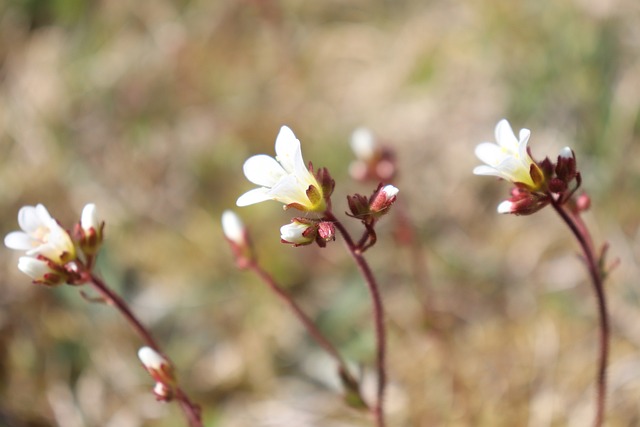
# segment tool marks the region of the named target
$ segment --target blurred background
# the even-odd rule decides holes
[[[71,228],[86,203],[95,202],[106,225],[106,242],[97,266],[100,275],[126,298],[175,361],[183,387],[203,407],[207,426],[370,426],[369,418],[342,404],[333,365],[279,301],[251,273],[238,271],[220,229],[220,214],[252,186],[241,173],[244,160],[252,154],[271,153],[279,127],[287,123],[302,142],[305,160],[328,167],[338,184],[332,201],[337,214],[347,209],[345,195],[372,192],[376,185],[357,183],[349,177],[351,131],[364,125],[397,154],[399,205],[379,223],[379,242],[367,254],[383,288],[389,335],[389,386],[387,404],[389,426],[586,426],[592,422],[597,334],[595,299],[573,237],[549,208],[530,217],[498,216],[494,208],[508,195],[509,184],[471,174],[476,143],[494,140],[493,129],[500,118],[508,118],[515,129],[532,129],[531,150],[539,160],[569,144],[575,151],[593,207],[586,217],[597,242],[610,242],[610,258],[622,262],[607,280],[613,335],[609,371],[608,426],[640,426],[640,234],[640,4],[632,0],[321,1],[221,0],[142,1],[8,0],[0,3],[0,225],[3,235],[16,228],[19,207],[43,202],[60,222]],[[179,407],[154,402],[152,381],[136,360],[139,340],[114,309],[85,301],[75,287],[38,288],[15,268],[19,255],[3,248],[0,269],[0,426],[185,426]],[[295,215],[273,202],[236,210],[250,229],[262,264],[284,285],[361,373],[370,394],[374,347],[368,293],[340,239],[324,249],[281,245],[278,228]],[[401,218],[410,218],[415,227],[415,247],[402,246],[392,237]],[[351,219],[347,226],[357,234],[361,226]]]

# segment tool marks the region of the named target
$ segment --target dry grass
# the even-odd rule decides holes
[[[594,297],[570,235],[549,209],[530,217],[497,216],[493,209],[508,192],[507,184],[472,176],[474,145],[492,138],[493,125],[502,117],[531,130],[534,156],[554,155],[565,144],[574,147],[594,207],[587,219],[598,242],[608,241],[621,264],[608,282],[613,328],[608,427],[640,425],[640,290],[640,223],[640,57],[639,6],[631,0],[421,2],[218,0],[164,1],[11,0],[0,5],[0,212],[3,234],[16,228],[16,212],[21,205],[43,202],[65,224],[73,223],[85,202],[96,202],[107,223],[107,242],[100,259],[100,274],[127,298],[177,362],[183,383],[205,410],[207,426],[369,426],[368,418],[341,405],[332,367],[286,310],[252,275],[235,271],[219,226],[219,216],[248,187],[240,168],[248,154],[271,153],[278,128],[287,123],[302,141],[306,159],[329,168],[338,182],[334,202],[338,212],[346,208],[345,194],[372,191],[348,179],[350,131],[366,124],[399,153],[401,199],[418,227],[429,269],[431,303],[445,321],[444,337],[438,340],[424,323],[414,288],[408,250],[393,246],[393,214],[381,224],[379,244],[367,254],[383,284],[390,336],[388,413],[391,426],[586,426],[591,421],[597,337]],[[140,342],[111,308],[86,303],[73,288],[42,289],[32,285],[15,269],[16,255],[4,250],[0,288],[0,426],[172,426],[184,424],[177,406],[154,403],[150,380],[134,358]],[[277,229],[288,220],[275,203],[238,210],[254,233],[263,263],[287,286],[349,358],[364,365],[367,378],[373,350],[367,293],[340,241],[323,250],[311,247],[295,249],[279,244]]]

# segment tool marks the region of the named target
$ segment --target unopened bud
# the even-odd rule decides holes
[[[96,205],[92,203],[86,205],[83,209],[79,227],[76,226],[76,235],[78,236],[79,246],[86,255],[92,256],[96,254],[103,240],[104,222],[99,220],[98,218]]]
[[[222,228],[225,235],[228,240],[238,245],[246,245],[246,231],[243,223],[239,217],[236,213],[230,210],[223,211],[221,222],[222,222]]]
[[[577,199],[576,202],[577,209],[582,212],[587,210],[590,209],[591,201],[590,197],[586,194],[582,193]]]
[[[373,197],[370,203],[370,212],[378,214],[384,214],[396,200],[399,189],[391,185],[387,185],[387,186],[380,188],[376,194]]]
[[[138,351],[138,356],[144,367],[154,379],[158,382],[170,387],[175,383],[175,377],[172,366],[167,359],[151,347],[145,346]]]

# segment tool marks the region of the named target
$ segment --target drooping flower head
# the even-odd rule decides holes
[[[146,346],[139,349],[138,356],[140,360],[145,368],[156,382],[153,391],[159,401],[168,401],[172,399],[174,394],[174,389],[176,381],[174,370],[171,364],[166,358],[150,347]]]
[[[5,245],[11,249],[25,251],[27,255],[33,257],[42,256],[54,263],[61,265],[76,258],[76,251],[72,240],[68,232],[61,227],[41,203],[36,206],[25,206],[21,208],[18,214],[18,222],[22,231],[15,231],[10,233],[6,236],[4,241]]]
[[[267,155],[256,155],[251,157],[244,163],[243,170],[248,180],[261,187],[249,191],[240,196],[236,202],[237,206],[246,206],[269,200],[277,201],[285,205],[285,209],[292,207],[302,211],[323,212],[327,209],[327,202],[334,185],[325,170],[319,171],[318,178],[306,166],[302,156],[300,142],[288,127],[283,126],[276,139],[275,145],[276,157],[274,158]]]
[[[533,160],[528,151],[528,144],[531,132],[527,129],[521,129],[517,138],[507,120],[503,119],[496,126],[495,131],[496,143],[485,142],[478,145],[475,150],[475,155],[486,164],[474,168],[473,173],[477,175],[490,175],[499,177],[515,184],[523,186],[532,191],[540,190],[544,184],[544,176],[542,170]]]

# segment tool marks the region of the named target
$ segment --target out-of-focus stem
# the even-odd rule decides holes
[[[164,354],[151,334],[133,313],[126,302],[116,293],[112,290],[98,277],[87,271],[84,276],[84,281],[90,283],[93,287],[104,299],[106,303],[113,306],[117,309],[145,343],[147,345],[161,354],[173,365],[169,358]],[[203,427],[200,408],[197,404],[193,403],[179,386],[175,386],[175,397],[184,413],[190,427]]]
[[[553,207],[570,229],[578,241],[584,254],[584,258],[587,265],[597,300],[600,326],[600,344],[599,359],[597,375],[596,412],[594,426],[599,427],[603,425],[605,417],[606,391],[607,387],[606,372],[608,360],[610,331],[606,301],[603,283],[603,277],[599,262],[593,248],[591,236],[578,213],[569,211],[564,205],[561,205],[551,197]]]
[[[366,281],[372,301],[372,305],[374,325],[376,340],[376,368],[378,377],[377,398],[373,411],[377,427],[385,427],[384,408],[384,394],[386,386],[386,364],[385,360],[386,352],[386,332],[384,322],[384,310],[378,284],[369,266],[358,247],[345,227],[335,216],[330,210],[324,213],[326,220],[332,221],[341,234],[349,251]]]
[[[258,275],[263,282],[290,308],[296,317],[303,325],[311,336],[336,362],[342,375],[345,375],[352,385],[358,383],[351,374],[345,361],[333,345],[316,326],[312,320],[308,316],[283,288],[276,282],[274,278],[259,265],[254,259],[250,259],[242,266],[251,270]]]

